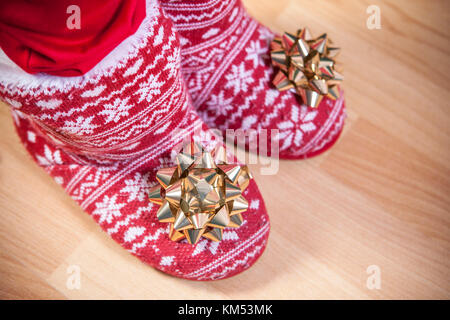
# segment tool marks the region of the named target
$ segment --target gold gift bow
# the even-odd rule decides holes
[[[302,97],[303,101],[306,105],[314,108],[318,106],[325,95],[333,100],[338,99],[340,95],[339,84],[343,81],[343,77],[336,69],[336,63],[335,59],[341,48],[330,46],[333,42],[328,38],[327,34],[323,34],[317,38],[312,38],[311,34],[308,28],[298,29],[296,36],[286,32],[280,37],[275,37],[271,44],[271,53],[272,63],[280,69],[273,80],[273,84],[281,91],[293,89]]]
[[[215,149],[210,153],[205,151],[201,146],[194,142],[188,142],[176,157],[177,165],[173,167],[163,168],[158,171],[156,177],[160,184],[152,188],[149,193],[149,198],[151,202],[161,205],[157,213],[157,217],[160,222],[170,223],[170,231],[169,236],[171,240],[176,241],[186,238],[190,244],[196,244],[202,236],[214,241],[221,241],[224,227],[239,227],[243,221],[242,213],[248,209],[248,202],[241,194],[247,187],[252,176],[247,167],[234,164],[228,164],[225,149],[221,146]]]

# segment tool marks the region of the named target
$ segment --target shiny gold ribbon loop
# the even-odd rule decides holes
[[[314,39],[308,28],[304,28],[297,31],[296,35],[285,32],[281,37],[275,37],[271,44],[271,56],[273,65],[279,69],[273,80],[273,84],[281,91],[289,90],[291,89],[301,96],[304,103],[309,107],[316,108],[325,96],[333,100],[339,99],[340,94],[339,85],[343,80],[343,76],[338,72],[335,59],[341,48],[331,46],[332,42],[325,33]]]
[[[235,164],[228,164],[225,149],[221,146],[215,149],[211,153],[207,152],[198,144],[194,142],[188,142],[176,157],[177,166],[160,169],[157,173],[156,178],[160,184],[150,189],[149,194],[150,201],[161,206],[156,215],[160,222],[170,223],[170,239],[176,241],[186,238],[190,244],[196,244],[202,236],[214,241],[221,241],[224,227],[239,227],[243,221],[242,213],[248,209],[248,202],[242,195],[252,177],[247,166],[242,166]]]

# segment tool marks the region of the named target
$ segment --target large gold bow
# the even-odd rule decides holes
[[[149,199],[154,203],[161,205],[157,213],[157,217],[160,222],[170,223],[170,239],[176,241],[186,238],[189,243],[196,244],[202,236],[215,241],[221,241],[224,227],[239,227],[243,221],[241,213],[247,210],[249,204],[242,194],[252,177],[247,166],[242,166],[235,164],[228,164],[225,149],[221,146],[209,153],[196,143],[189,142],[176,157],[177,165],[173,167],[163,168],[158,171],[156,177],[160,184],[152,188],[149,193]]]
[[[306,28],[297,31],[296,35],[284,32],[283,36],[274,38],[271,44],[271,56],[273,64],[280,68],[272,83],[281,91],[293,89],[302,97],[303,101],[306,105],[314,108],[317,107],[324,96],[336,100],[340,95],[338,84],[343,80],[343,76],[335,69],[336,65],[335,59],[341,48],[330,46],[333,42],[328,38],[327,34],[323,34],[317,38],[312,38],[310,31]]]

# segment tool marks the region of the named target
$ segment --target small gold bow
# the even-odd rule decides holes
[[[273,84],[281,91],[293,89],[302,97],[303,101],[306,105],[314,108],[318,106],[323,97],[326,96],[334,100],[340,97],[339,84],[343,80],[343,76],[336,69],[336,63],[335,59],[341,48],[330,46],[333,42],[328,38],[327,34],[323,34],[317,38],[312,38],[309,29],[305,28],[297,31],[296,35],[285,32],[281,37],[275,37],[271,44],[271,53],[272,63],[280,69],[273,80]]]
[[[243,221],[242,213],[248,209],[248,202],[242,195],[252,177],[247,166],[242,166],[235,164],[228,164],[225,149],[221,146],[215,149],[210,153],[205,151],[200,145],[194,142],[188,142],[176,157],[177,165],[173,167],[163,168],[157,172],[156,178],[160,184],[152,188],[149,193],[149,198],[151,202],[161,205],[157,213],[157,217],[160,222],[170,223],[170,239],[176,241],[186,238],[190,244],[196,244],[202,236],[214,241],[221,241],[224,227],[239,227]]]

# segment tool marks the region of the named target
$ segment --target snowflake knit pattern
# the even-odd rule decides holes
[[[303,105],[300,98],[290,91],[279,92],[272,84],[274,73],[270,57],[270,44],[275,34],[248,15],[240,0],[161,0],[162,7],[174,23],[180,35],[182,47],[182,71],[195,107],[201,117],[210,127],[222,130],[225,136],[227,129],[244,129],[251,141],[263,133],[263,129],[268,130],[269,145],[267,147],[269,155],[271,148],[270,142],[279,144],[280,158],[297,159],[310,157],[321,153],[333,145],[341,133],[345,117],[344,96],[335,101],[324,98],[318,108],[312,109]],[[277,129],[279,134],[270,135],[272,129]]]
[[[156,0],[148,0],[147,5],[147,16],[137,32],[116,48],[98,65],[82,77],[65,78],[41,74],[30,75],[4,65],[0,66],[0,97],[10,105],[14,122],[21,141],[33,158],[116,242],[143,261],[158,269],[174,276],[196,280],[210,280],[226,278],[249,268],[264,251],[269,233],[269,221],[263,200],[255,183],[251,182],[244,195],[249,202],[249,209],[243,214],[245,222],[237,229],[225,229],[221,243],[204,239],[195,245],[184,242],[173,242],[168,237],[169,230],[166,224],[160,223],[156,217],[158,206],[148,202],[148,188],[157,184],[155,179],[156,171],[162,167],[173,165],[174,148],[188,138],[193,138],[210,149],[220,142],[197,115],[193,109],[180,72],[180,47],[177,35],[169,19],[165,16]]]

